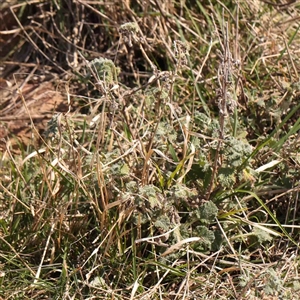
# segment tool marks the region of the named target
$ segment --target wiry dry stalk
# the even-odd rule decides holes
[[[219,112],[219,137],[214,160],[212,174],[209,186],[206,195],[206,199],[208,200],[212,192],[215,178],[217,174],[218,168],[222,163],[222,156],[221,151],[224,141],[225,121],[229,114],[233,114],[236,106],[236,102],[233,97],[234,82],[233,81],[233,71],[236,64],[233,59],[230,49],[229,42],[229,34],[228,25],[227,21],[223,27],[223,43],[220,37],[217,30],[216,30],[222,50],[221,57],[221,62],[219,66],[218,73],[218,78],[219,88],[217,92],[217,97]],[[216,24],[215,27],[217,29]]]

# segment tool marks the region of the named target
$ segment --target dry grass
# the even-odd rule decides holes
[[[0,298],[9,299],[298,299],[299,285],[299,216],[299,102],[298,54],[300,5],[296,2],[275,4],[265,1],[226,1],[112,1],[88,2],[79,0],[56,2],[22,2],[1,7],[0,41],[7,46],[0,48],[2,72],[1,86],[3,95],[0,104],[0,133],[2,138],[0,196]],[[47,96],[54,93],[58,98]]]

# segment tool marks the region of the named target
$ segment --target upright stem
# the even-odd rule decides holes
[[[219,137],[218,141],[212,169],[212,174],[211,179],[205,197],[208,201],[213,190],[215,179],[217,175],[218,171],[218,167],[222,164],[222,160],[221,149],[224,142],[224,137],[225,119],[228,114],[227,108],[228,104],[231,100],[230,94],[230,90],[232,83],[232,57],[229,46],[228,24],[226,21],[225,25],[224,40],[224,44],[220,41],[223,50],[221,63],[218,70],[219,93],[218,97],[219,103],[218,102],[219,112],[219,122],[220,128],[219,133]],[[220,161],[220,164],[217,163]]]

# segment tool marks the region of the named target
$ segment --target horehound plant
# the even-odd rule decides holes
[[[101,203],[103,214],[109,214],[111,209],[117,205],[127,205],[127,215],[120,214],[118,222],[122,222],[124,218],[132,220],[133,228],[132,233],[136,238],[140,249],[150,249],[145,242],[152,244],[152,251],[158,254],[164,252],[164,256],[170,255],[174,258],[181,255],[180,252],[174,253],[194,240],[189,239],[189,226],[181,226],[178,210],[182,205],[186,207],[188,200],[196,195],[196,191],[188,188],[182,183],[186,175],[192,167],[195,152],[195,148],[189,139],[189,116],[182,118],[173,98],[173,87],[176,83],[177,76],[187,65],[188,46],[180,41],[174,41],[174,58],[176,62],[174,70],[161,72],[151,62],[150,67],[153,73],[147,84],[141,88],[128,91],[119,90],[119,86],[113,91],[109,84],[115,83],[116,78],[108,75],[103,76],[103,70],[98,63],[106,60],[95,60],[88,65],[94,72],[94,78],[112,78],[111,82],[101,84],[100,91],[106,98],[109,94],[110,100],[123,104],[124,115],[128,117],[127,110],[138,104],[135,99],[143,98],[141,114],[153,115],[153,120],[137,119],[141,123],[127,121],[126,136],[118,124],[118,120],[114,121],[114,126],[108,129],[112,132],[111,140],[115,135],[121,145],[126,137],[133,146],[124,148],[125,152],[110,163],[111,158],[108,152],[98,163],[97,169],[102,172],[98,181],[103,189],[101,195],[108,197],[104,181],[112,181],[114,190],[119,192],[118,200],[113,202],[108,198]],[[196,240],[195,247],[201,249],[210,249],[214,239],[214,233],[207,227],[216,216],[218,211],[215,205],[211,202],[196,209],[191,216],[191,224],[196,223],[194,234],[202,237]],[[140,32],[133,23],[121,25],[120,33],[129,48],[134,42],[138,44],[147,61],[150,61],[143,47],[142,39],[136,34]],[[107,239],[106,250],[112,244],[115,233],[114,230]],[[140,128],[145,125],[149,127],[143,137],[139,135]],[[182,159],[178,160],[175,153],[180,147]],[[131,155],[144,157],[137,160],[128,159]],[[184,139],[178,143],[179,132]],[[102,215],[100,223],[105,223]],[[96,143],[96,150],[101,148]],[[137,251],[134,246],[130,251]],[[165,248],[172,246],[169,251]],[[165,120],[169,114],[169,121]],[[174,131],[174,124],[178,129]],[[137,252],[133,256],[140,256]],[[153,109],[155,114],[150,113]],[[101,138],[102,142],[106,138]],[[145,230],[146,225],[149,229]]]

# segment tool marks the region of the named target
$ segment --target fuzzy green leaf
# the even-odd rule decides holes
[[[218,213],[218,209],[216,205],[211,201],[209,201],[198,208],[195,212],[197,219],[199,219],[202,224],[208,224],[208,225],[212,223],[216,217]]]
[[[194,245],[199,250],[211,250],[212,243],[214,242],[215,238],[214,232],[208,229],[207,227],[203,226],[197,226],[195,229],[196,235],[200,237],[202,239]]]

